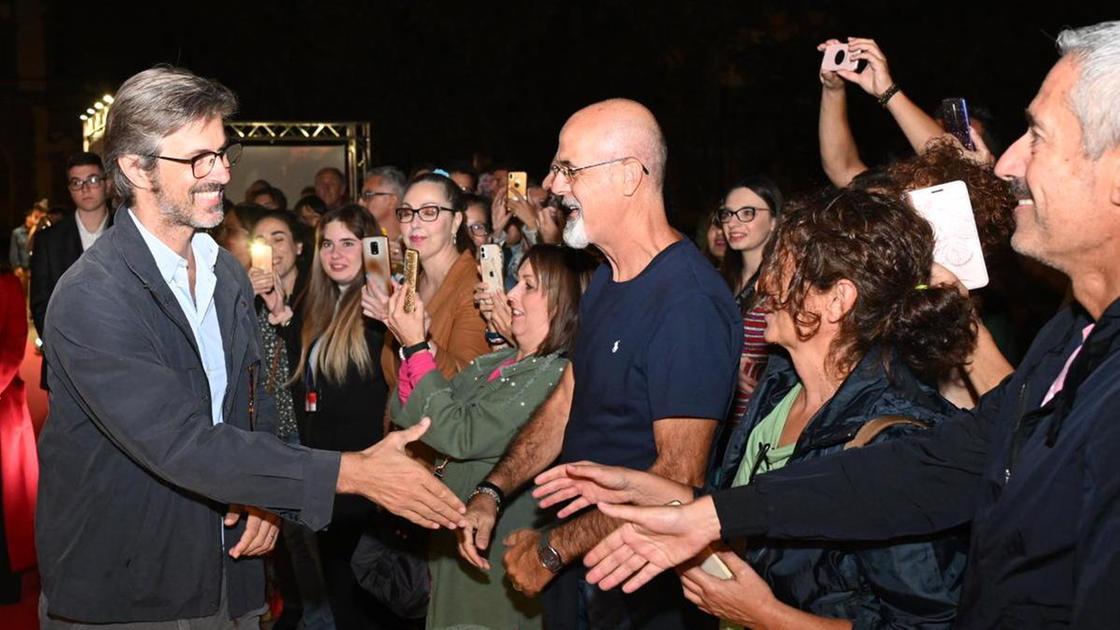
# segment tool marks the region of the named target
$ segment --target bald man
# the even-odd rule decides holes
[[[700,252],[668,224],[662,192],[667,151],[660,128],[650,111],[635,101],[616,99],[592,105],[574,114],[563,127],[545,187],[560,195],[570,214],[563,239],[571,247],[597,246],[609,261],[597,270],[581,302],[580,325],[569,368],[550,398],[538,409],[469,502],[467,529],[461,535],[463,555],[480,567],[488,566],[478,551],[486,549],[501,500],[515,492],[554,462],[590,461],[650,471],[697,487],[702,484],[712,438],[733,394],[741,342],[741,321],[729,290]],[[699,628],[715,625],[684,599],[678,579],[669,574],[656,586],[631,595],[600,591],[583,580],[582,556],[615,527],[613,521],[592,508],[545,530],[518,530],[506,538],[504,561],[514,588],[531,597],[548,587],[543,598],[545,625],[550,628]]]

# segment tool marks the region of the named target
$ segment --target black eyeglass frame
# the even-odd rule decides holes
[[[770,212],[770,208],[748,206],[744,206],[735,210],[727,208],[721,208],[717,209],[714,216],[715,222],[722,225],[729,222],[733,215],[740,223],[751,223],[756,217],[758,212],[766,211]]]
[[[107,176],[104,174],[93,174],[83,179],[75,178],[77,177],[71,178],[67,181],[67,189],[71,191],[79,191],[86,187],[92,187],[104,185],[107,180]],[[89,181],[96,178],[97,182]]]
[[[403,207],[398,207],[395,211],[395,215],[399,223],[411,223],[416,216],[423,222],[433,222],[437,220],[440,211],[445,211],[451,213],[455,213],[455,209],[437,205],[424,205],[417,208]],[[424,218],[423,211],[432,209],[436,209],[435,213],[431,214],[431,218]],[[410,218],[404,219],[405,213]]]
[[[574,180],[575,176],[582,171],[628,160],[634,160],[638,162],[641,167],[644,174],[649,175],[650,171],[639,159],[633,156],[627,156],[578,167],[555,163],[550,164],[549,171],[553,176],[562,175],[570,181]]]
[[[218,151],[205,151],[191,158],[181,158],[159,155],[147,155],[146,157],[158,159],[189,165],[193,176],[197,179],[203,179],[211,173],[217,160],[221,158],[224,166],[229,169],[236,165],[240,158],[244,148],[241,143],[234,142],[227,145]],[[208,157],[210,161],[204,173],[198,174],[197,165],[203,163]]]

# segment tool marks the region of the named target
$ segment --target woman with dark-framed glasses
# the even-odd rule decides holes
[[[749,176],[737,182],[730,188],[713,214],[713,221],[720,229],[727,245],[720,270],[733,294],[742,314],[744,340],[740,362],[735,398],[728,416],[728,422],[717,443],[721,452],[726,437],[745,412],[767,361],[769,346],[763,337],[765,329],[765,313],[758,303],[756,286],[765,248],[781,214],[783,196],[774,182],[763,176]]]
[[[475,258],[476,247],[468,232],[464,196],[458,185],[442,174],[427,173],[414,178],[406,190],[401,205],[396,212],[406,246],[417,251],[421,269],[418,277],[416,307],[425,311],[431,319],[424,347],[433,349],[437,366],[444,377],[451,378],[476,357],[490,351],[484,335],[485,324],[474,304],[473,291],[478,279]],[[384,322],[388,316],[388,294],[372,280],[363,287],[362,308],[366,315]],[[381,359],[384,372],[394,386],[401,354],[416,352],[416,348],[402,348],[398,340],[387,335]]]

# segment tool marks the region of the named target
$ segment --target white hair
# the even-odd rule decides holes
[[[1062,56],[1071,56],[1081,72],[1071,93],[1072,107],[1081,125],[1084,151],[1090,159],[1098,159],[1104,152],[1120,145],[1120,110],[1117,106],[1120,101],[1120,21],[1111,21],[1075,29],[1064,30],[1058,35],[1057,45]]]

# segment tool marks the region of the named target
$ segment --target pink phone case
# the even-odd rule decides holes
[[[847,44],[841,43],[827,46],[824,52],[822,61],[821,70],[826,71],[846,70],[855,71],[858,66],[858,61],[851,59],[849,49]]]

